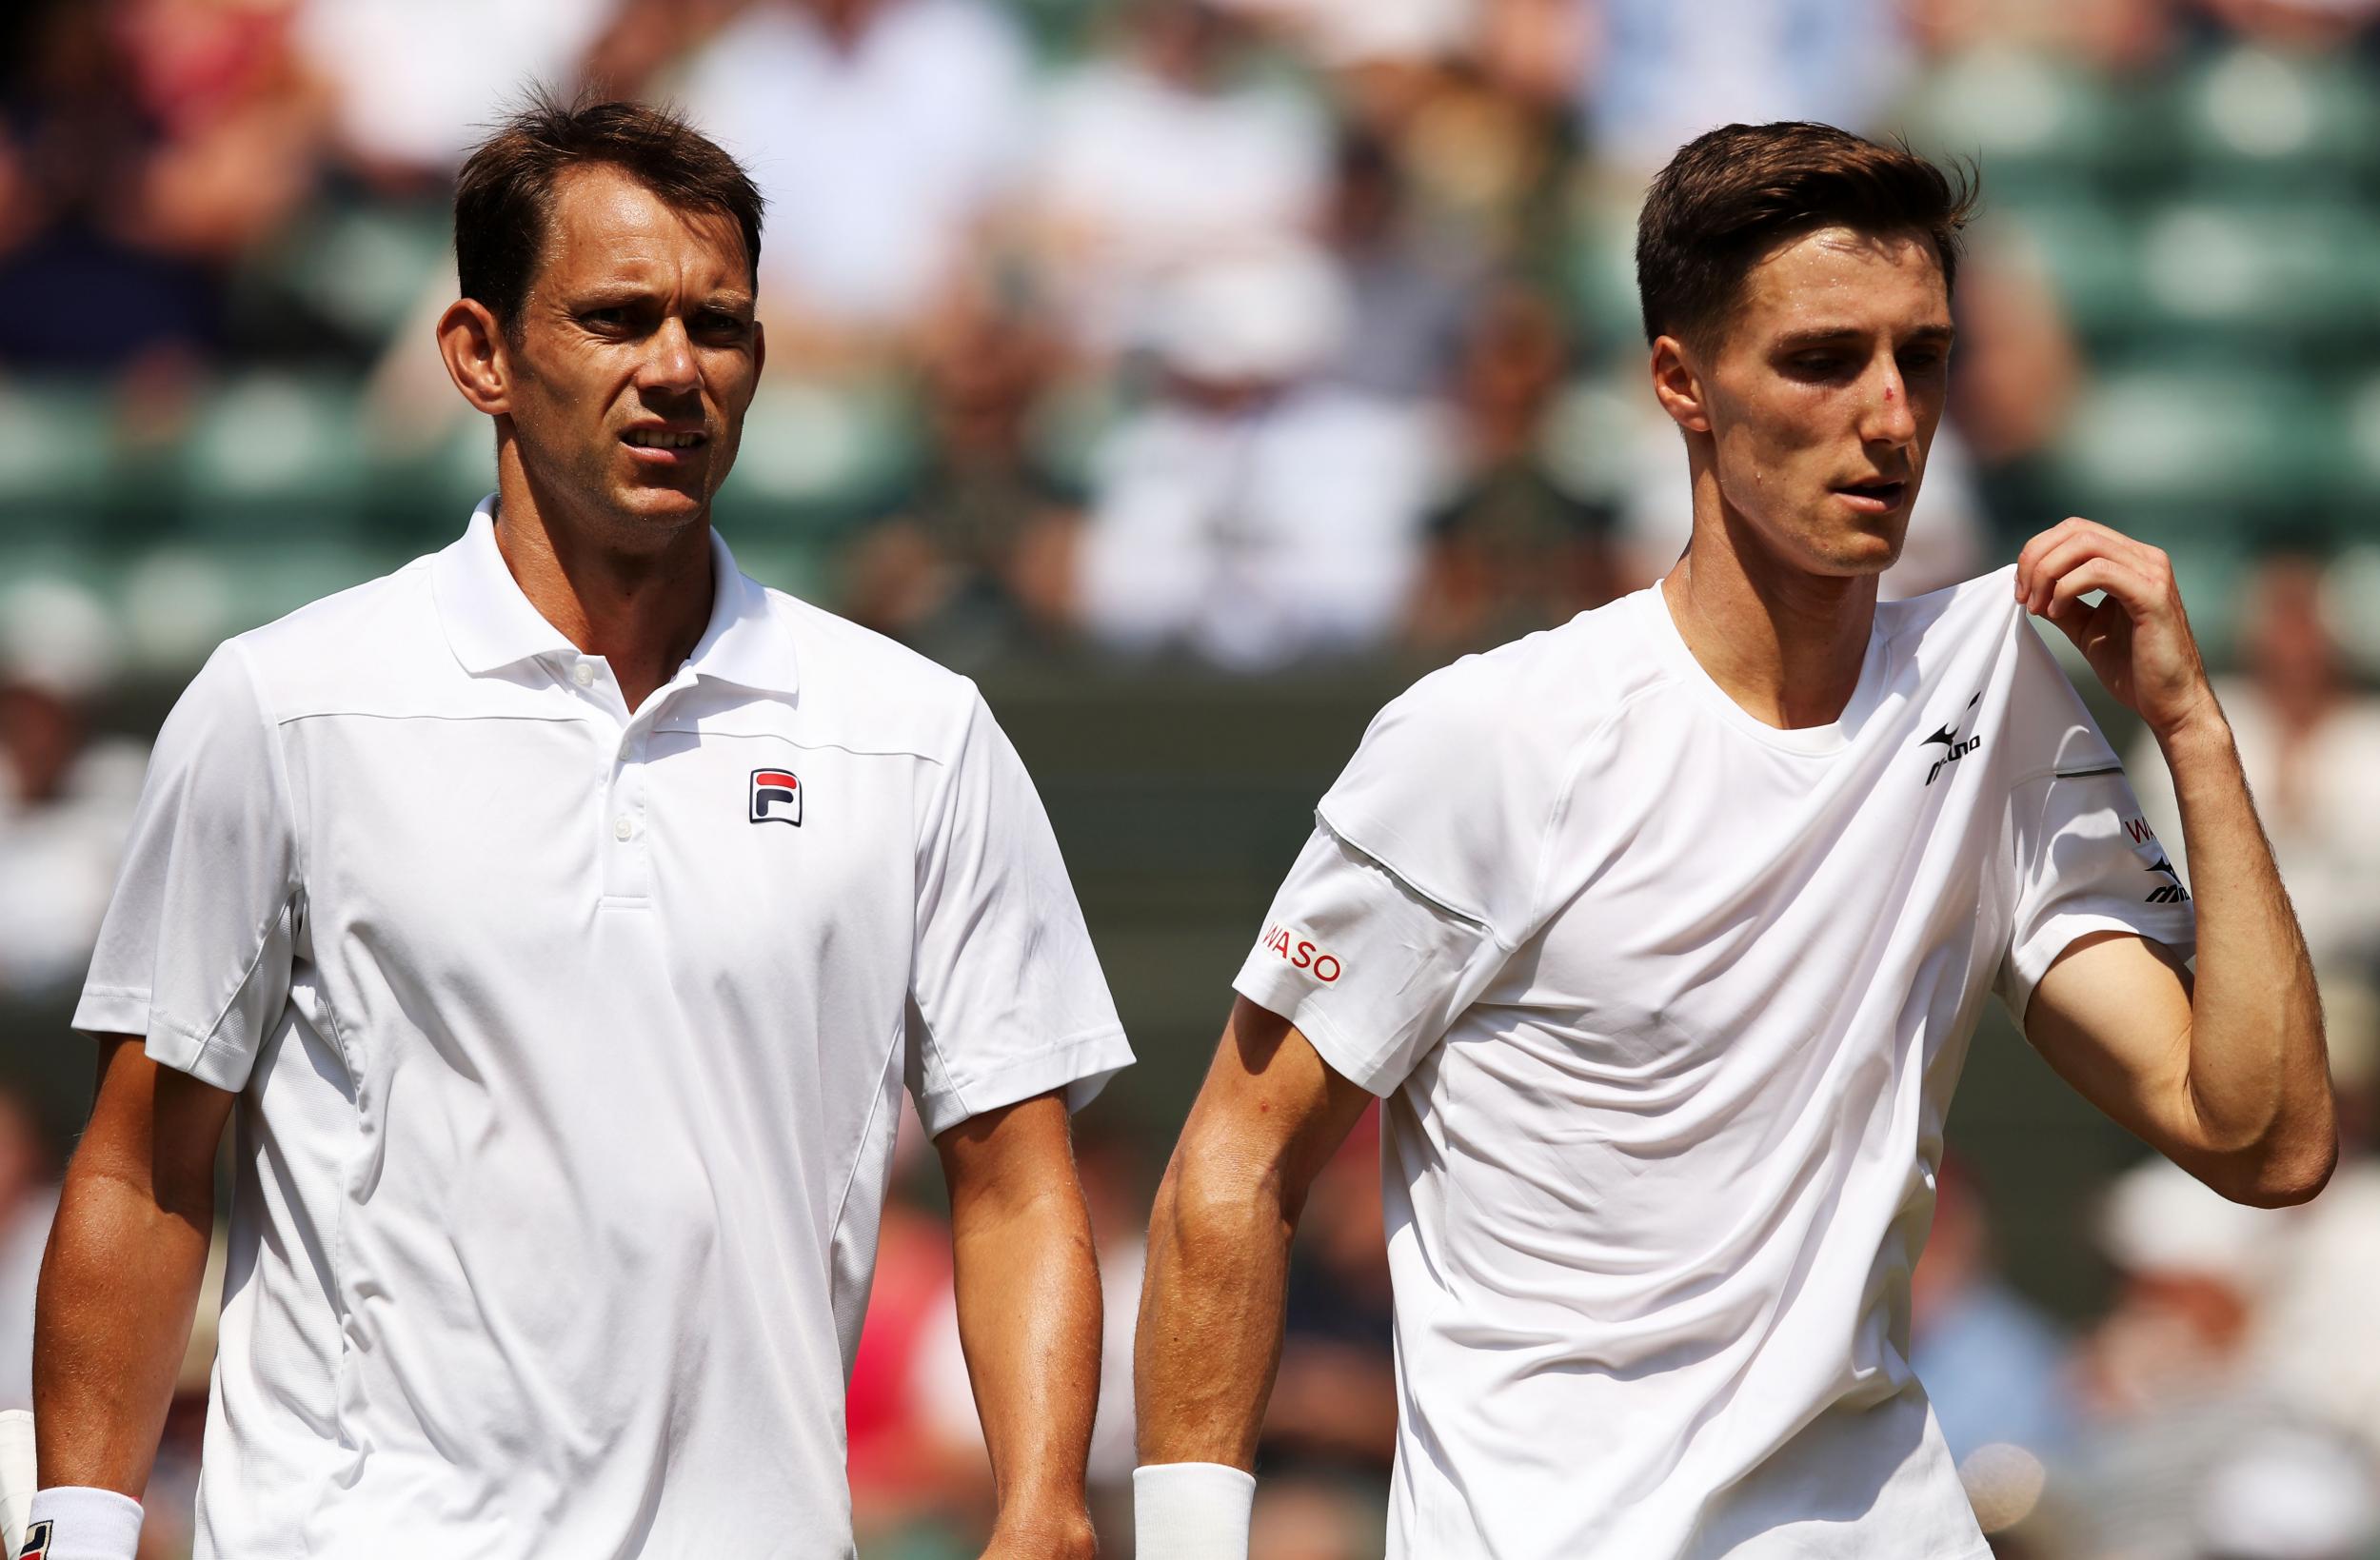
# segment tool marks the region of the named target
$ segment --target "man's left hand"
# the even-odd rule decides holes
[[[2016,569],[2015,590],[2028,610],[2052,622],[2077,647],[2106,689],[2143,719],[2160,743],[2196,723],[2222,718],[2186,615],[2167,553],[2077,516],[2033,537],[2021,551]],[[2081,599],[2094,590],[2105,594],[2095,607]]]

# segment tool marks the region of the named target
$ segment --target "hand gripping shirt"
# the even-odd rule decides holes
[[[1656,587],[1429,676],[1381,712],[1335,786],[1236,983],[1247,998],[1294,1021],[1333,1067],[1386,1099],[1383,1162],[1401,1401],[1389,1552],[1427,1560],[1979,1560],[1988,1554],[1909,1359],[1909,1276],[1928,1224],[1949,1096],[1982,1004],[1994,992],[2019,1016],[2043,971],[2074,938],[2107,929],[2192,949],[2192,912],[2110,749],[2018,605],[2006,569],[1960,587],[1879,607],[1855,691],[1836,723],[1789,732],[1755,721],[1707,678],[1680,640]]]
[[[1054,1088],[1080,1104],[1130,1057],[1047,821],[1020,761],[970,683],[882,639],[747,580],[718,544],[710,624],[676,677],[630,713],[605,662],[578,653],[519,593],[497,549],[486,505],[453,547],[223,645],[181,699],[159,738],[125,866],[75,1024],[142,1037],[149,1056],[240,1096],[230,1261],[199,1492],[199,1554],[247,1560],[432,1555],[486,1560],[804,1560],[851,1554],[842,1400],[867,1293],[904,1084],[930,1132]]]

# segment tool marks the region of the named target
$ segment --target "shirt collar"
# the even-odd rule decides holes
[[[490,493],[475,509],[466,535],[441,552],[433,563],[433,587],[441,621],[457,660],[472,676],[483,676],[546,654],[575,657],[579,650],[531,604],[515,581],[497,545],[493,529],[498,496]],[[710,533],[715,594],[710,618],[685,663],[697,674],[758,690],[790,695],[797,686],[795,654],[789,634],[771,607],[764,587],[742,574],[724,542],[714,531]]]

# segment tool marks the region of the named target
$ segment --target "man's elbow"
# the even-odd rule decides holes
[[[1282,1184],[1275,1167],[1234,1153],[1222,1145],[1202,1143],[1184,1137],[1168,1169],[1157,1200],[1156,1218],[1176,1240],[1195,1247],[1212,1242],[1235,1246],[1256,1228],[1294,1223],[1295,1211],[1284,1204]]]
[[[2281,1144],[2251,1158],[2234,1159],[2217,1175],[2206,1176],[2212,1188],[2231,1201],[2259,1208],[2274,1209],[2304,1204],[2318,1195],[2329,1182],[2338,1160],[2336,1128],[2326,1122],[2321,1130],[2301,1134],[2302,1140]]]

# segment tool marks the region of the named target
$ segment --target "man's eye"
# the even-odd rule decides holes
[[[616,327],[625,325],[627,318],[627,310],[613,306],[582,311],[581,319],[588,325],[604,327]]]

